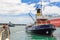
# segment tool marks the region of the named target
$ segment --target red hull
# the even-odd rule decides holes
[[[49,22],[57,27],[60,27],[60,18],[58,18],[56,19],[49,20],[51,21]]]

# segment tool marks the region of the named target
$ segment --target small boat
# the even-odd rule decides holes
[[[36,19],[35,23],[27,26],[26,29],[27,32],[29,32],[41,34],[52,35],[53,33],[56,29],[54,25],[50,24],[50,22],[48,18],[44,16],[42,16],[41,11],[42,10],[38,8],[37,10]]]
[[[14,27],[15,25],[10,22],[9,23],[9,27]]]

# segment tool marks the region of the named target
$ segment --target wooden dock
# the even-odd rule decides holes
[[[2,27],[0,27],[0,40],[10,40],[10,32],[9,27],[5,29]]]

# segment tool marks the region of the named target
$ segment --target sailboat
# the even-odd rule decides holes
[[[48,18],[42,15],[41,9],[39,8],[35,9],[37,10],[36,19],[35,23],[27,26],[26,29],[27,32],[30,32],[35,33],[48,35],[52,35],[53,33],[56,29],[54,25],[50,24],[50,22]]]

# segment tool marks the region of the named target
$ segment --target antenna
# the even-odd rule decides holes
[[[44,13],[42,12],[43,10],[43,0],[41,2],[41,13]]]

